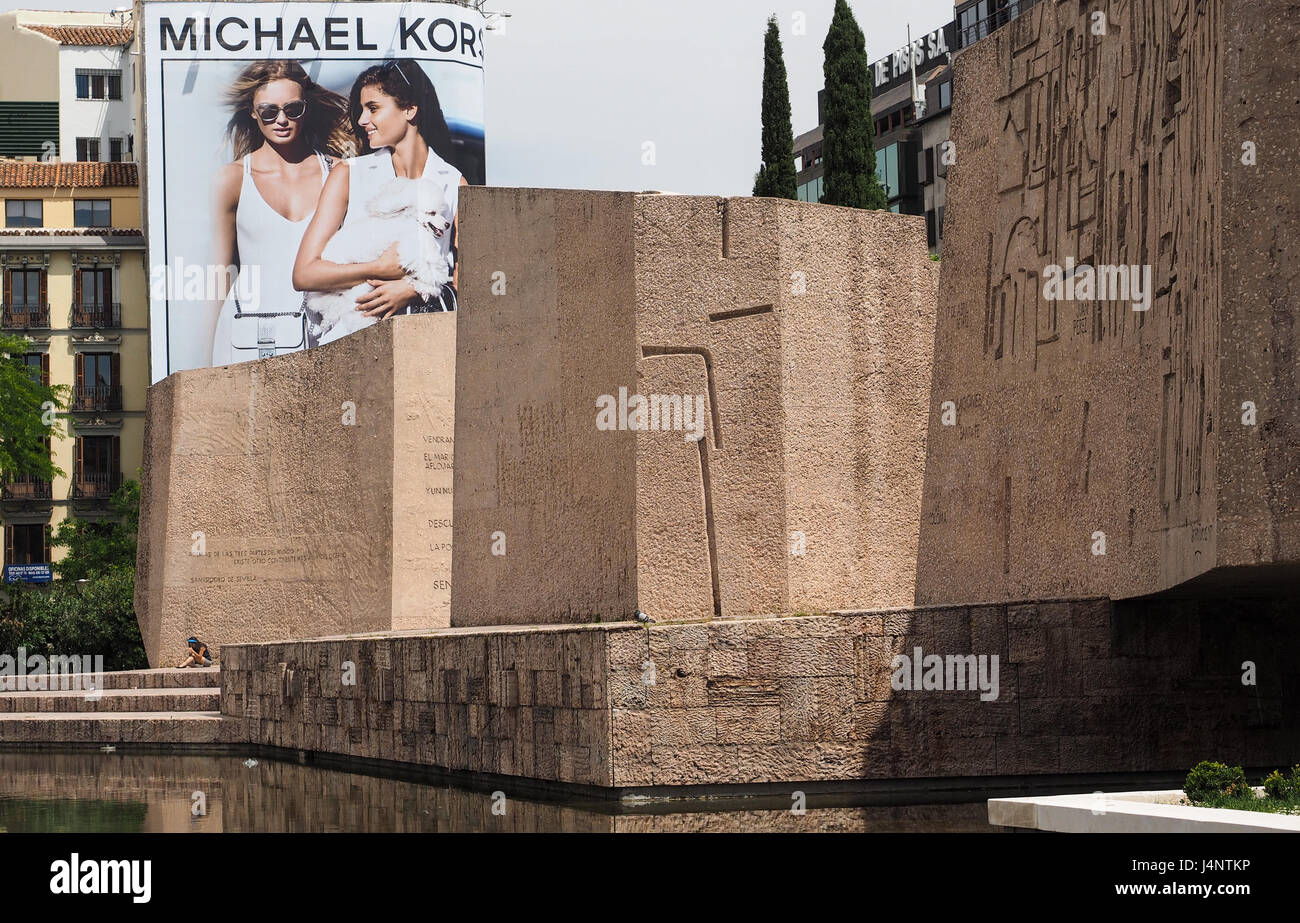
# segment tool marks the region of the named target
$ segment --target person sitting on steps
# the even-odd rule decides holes
[[[187,640],[188,656],[177,668],[185,668],[193,665],[207,667],[212,666],[213,662],[208,645],[191,636]]]

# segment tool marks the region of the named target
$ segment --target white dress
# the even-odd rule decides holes
[[[373,196],[396,178],[391,149],[386,147],[370,154],[348,159],[349,171],[349,195],[348,214],[365,215],[365,205]],[[457,213],[461,173],[438,155],[432,148],[428,148],[426,164],[421,177],[428,179],[433,178],[442,186],[447,209],[444,217],[452,224]],[[449,231],[439,238],[430,233],[421,233],[421,247],[438,247],[450,270],[454,268],[453,233]],[[441,303],[429,308],[409,307],[398,314],[417,313],[423,310],[454,310],[454,292],[450,297],[445,293]],[[320,344],[342,337],[353,330],[349,325],[338,325],[320,337]],[[452,287],[449,282],[444,288],[444,293]],[[369,318],[371,324],[379,318]]]
[[[306,317],[303,307],[303,294],[293,288],[292,274],[299,247],[312,215],[296,222],[286,219],[267,204],[258,190],[251,171],[251,154],[243,158],[243,178],[236,215],[237,244],[240,262],[240,274],[222,308],[217,324],[212,357],[213,365],[224,365],[302,350],[306,347]],[[323,186],[328,176],[329,166],[324,154],[317,152]]]

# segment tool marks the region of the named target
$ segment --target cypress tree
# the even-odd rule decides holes
[[[794,162],[794,143],[787,77],[777,20],[774,14],[769,18],[765,40],[765,56],[762,105],[762,164],[756,176],[753,195],[791,199],[797,199],[797,183]]]
[[[872,82],[864,37],[846,0],[836,0],[832,22],[824,44],[825,116],[823,151],[825,173],[823,203],[871,209],[884,209],[888,207],[887,197],[877,177],[874,146],[874,123],[871,110]]]

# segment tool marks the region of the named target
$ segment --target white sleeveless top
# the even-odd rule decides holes
[[[349,159],[349,196],[348,215],[365,215],[365,203],[381,189],[396,178],[391,148],[385,147],[370,154]],[[442,188],[447,206],[444,216],[449,223],[453,223],[457,213],[461,173],[437,154],[432,148],[428,148],[426,164],[422,174],[423,179],[435,179]],[[438,247],[447,264],[449,273],[453,268],[453,232],[449,230],[439,238],[429,233],[420,233],[421,248]]]
[[[242,274],[257,271],[256,285],[251,278],[236,282],[219,319],[213,353],[214,364],[219,365],[259,358],[259,340],[263,350],[273,341],[276,355],[305,348],[305,326],[302,313],[303,294],[292,285],[293,268],[301,241],[315,210],[300,221],[289,221],[268,205],[253,180],[250,153],[243,158],[243,176],[236,216],[237,245]],[[327,160],[322,153],[316,152],[323,187],[329,171]]]

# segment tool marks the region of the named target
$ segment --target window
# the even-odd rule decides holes
[[[5,211],[5,226],[10,228],[19,227],[43,227],[43,202],[38,199],[7,199]]]
[[[79,227],[111,227],[110,199],[84,199],[74,201],[74,226]]]
[[[82,497],[107,498],[119,484],[119,438],[115,436],[96,436],[77,436],[76,449],[76,475],[74,479],[74,495]]]
[[[934,178],[934,147],[924,148],[918,158],[918,182],[923,185],[931,183]]]
[[[98,138],[76,138],[76,153],[77,161],[82,162],[98,162],[99,158],[100,142]]]
[[[902,194],[902,187],[900,179],[900,144],[895,143],[876,151],[876,169],[877,177],[885,191],[888,198],[894,198]]]
[[[113,383],[113,359],[115,354],[105,353],[84,353],[79,356],[82,367],[78,370],[80,379],[86,387],[111,387]]]
[[[940,109],[950,108],[951,104],[951,81],[946,81],[940,84],[939,91],[939,99]]]
[[[41,298],[43,291],[43,270],[10,270],[7,274],[7,296],[4,303],[8,306],[28,310],[36,309],[42,303]]]
[[[933,209],[925,212],[927,233],[927,243],[930,248],[935,248],[937,244],[936,213]]]
[[[942,242],[943,236],[943,227],[945,206],[939,206],[937,210],[936,225],[936,235],[938,240]]]
[[[8,565],[51,563],[48,536],[48,527],[42,523],[19,523],[5,525],[5,560]]]
[[[33,379],[37,381],[44,386],[49,387],[49,372],[48,355],[44,353],[26,353],[23,357],[23,361]]]
[[[109,138],[110,155],[109,157],[110,161],[115,163],[123,161],[123,138]]]
[[[121,407],[119,382],[120,374],[119,356],[115,353],[81,353],[76,356],[76,374],[73,407],[73,411],[120,411]]]
[[[112,302],[113,288],[112,269],[78,269],[74,278],[72,327],[117,327],[120,321],[118,307]]]
[[[122,75],[120,71],[104,70],[78,69],[75,74],[77,99],[118,100],[122,99]]]
[[[77,274],[77,286],[79,290],[78,305],[88,308],[102,308],[111,302],[111,294],[112,282],[110,269],[78,269]]]

